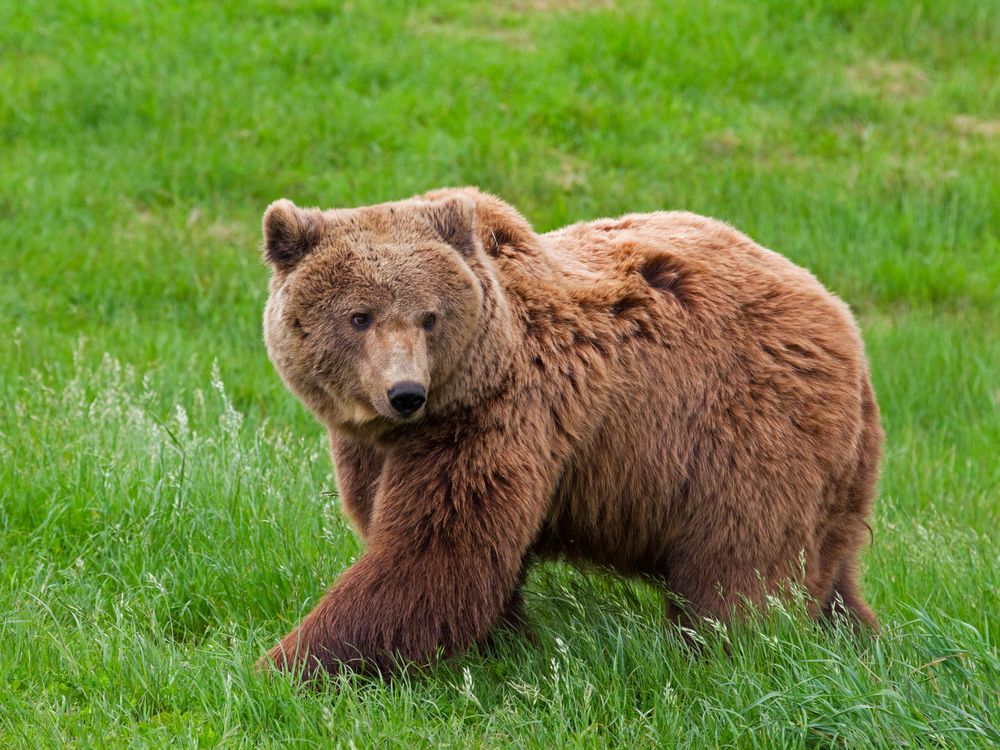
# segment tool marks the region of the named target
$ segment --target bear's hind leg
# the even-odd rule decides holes
[[[877,634],[879,627],[877,618],[861,594],[853,563],[844,561],[841,566],[836,578],[832,589],[822,609],[823,616],[832,620],[837,613],[846,615],[859,624],[865,625]]]
[[[845,612],[857,622],[866,625],[874,631],[878,631],[877,618],[861,594],[858,580],[857,557],[866,539],[871,537],[871,530],[866,521],[870,513],[876,489],[880,448],[883,437],[878,411],[870,383],[867,379],[863,382],[864,396],[862,416],[863,424],[855,474],[845,489],[842,500],[843,507],[842,514],[835,525],[836,537],[826,545],[833,552],[824,556],[836,560],[832,588],[823,600],[822,615],[831,618],[836,610]]]

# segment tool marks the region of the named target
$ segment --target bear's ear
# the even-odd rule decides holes
[[[301,209],[287,199],[282,199],[270,204],[263,217],[264,254],[266,260],[278,269],[289,270],[293,267],[318,244],[322,236],[323,218],[322,212],[317,209]]]
[[[452,246],[464,256],[470,256],[475,252],[476,230],[476,205],[472,199],[463,195],[454,195],[442,200],[430,202],[425,210],[425,215],[435,232],[446,242]]]

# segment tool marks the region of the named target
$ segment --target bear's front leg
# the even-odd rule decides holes
[[[370,520],[374,505],[376,491],[384,460],[381,451],[372,446],[365,445],[337,435],[331,432],[329,436],[329,443],[336,470],[338,493],[343,508],[358,535],[363,539],[367,537]]]
[[[400,449],[387,457],[370,526],[368,550],[338,581],[300,625],[269,652],[267,659],[280,668],[295,670],[307,679],[321,668],[332,674],[344,670],[388,675],[399,660],[427,664],[437,656],[454,654],[485,638],[509,602],[520,579],[524,559],[546,508],[545,482],[522,457],[534,455],[518,445],[499,453],[479,453],[467,440],[461,455]]]

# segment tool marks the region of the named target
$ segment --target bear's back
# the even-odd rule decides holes
[[[762,306],[779,308],[795,316],[831,324],[856,338],[856,326],[848,307],[821,284],[811,272],[761,245],[722,221],[688,212],[662,211],[577,223],[540,236],[540,243],[548,259],[566,279],[585,285],[627,284],[638,272],[651,286],[664,285],[661,291],[686,293],[672,297],[702,318],[725,319]]]
[[[542,245],[556,263],[575,275],[593,274],[594,278],[625,275],[636,271],[636,260],[660,253],[669,254],[694,270],[711,271],[712,275],[734,281],[745,281],[748,273],[778,276],[791,283],[818,290],[823,289],[813,275],[781,255],[765,248],[724,222],[689,212],[677,211],[660,211],[578,223],[541,235]]]

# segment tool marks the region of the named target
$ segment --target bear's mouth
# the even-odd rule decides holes
[[[348,421],[354,424],[363,424],[374,420],[383,415],[369,404],[359,400],[352,400],[348,404],[346,409]]]
[[[425,415],[425,407],[421,407],[409,413],[401,413],[395,410],[387,403],[384,408],[375,407],[371,412],[373,416],[376,415],[389,423],[399,425],[412,424],[419,421]]]
[[[385,416],[382,411],[371,404],[367,398],[356,394],[348,394],[338,390],[325,383],[320,383],[321,387],[334,406],[337,419],[341,424],[359,426],[373,421]]]

